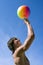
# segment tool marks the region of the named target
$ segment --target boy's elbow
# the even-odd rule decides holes
[[[35,36],[34,32],[33,32],[29,34],[28,39],[30,37],[32,39],[36,38],[35,37]]]
[[[32,40],[33,39],[35,38],[35,34],[33,32],[31,35]]]

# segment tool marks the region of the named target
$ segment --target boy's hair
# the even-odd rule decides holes
[[[14,37],[10,39],[7,43],[8,47],[12,52],[12,54],[13,54],[15,50],[14,47],[14,40],[18,39]]]

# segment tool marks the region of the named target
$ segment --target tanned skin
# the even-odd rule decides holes
[[[34,35],[35,37],[34,32],[32,26],[30,24],[29,20],[25,18],[24,17],[24,22],[26,25],[28,30],[27,37],[23,44],[21,46],[21,44],[20,40],[16,39],[18,40],[14,40],[15,48],[15,52],[13,53],[13,57],[15,65],[30,65],[30,63],[26,56],[25,55],[25,51],[28,50],[34,39]]]

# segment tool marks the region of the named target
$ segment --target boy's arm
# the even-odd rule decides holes
[[[24,23],[26,24],[28,30],[27,37],[24,43],[24,49],[25,51],[29,48],[32,43],[32,41],[33,41],[35,36],[34,33],[33,29],[28,19],[24,19]]]
[[[34,41],[34,35],[35,37],[34,32],[31,26],[29,21],[26,19],[24,19],[24,23],[26,24],[28,30],[27,37],[23,45],[22,45],[18,48],[17,49],[15,52],[16,55],[20,55],[28,49],[32,43],[33,39]]]

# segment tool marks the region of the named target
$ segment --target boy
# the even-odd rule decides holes
[[[33,39],[34,41],[34,35],[35,37],[34,32],[32,28],[28,19],[24,18],[24,23],[26,24],[28,31],[27,37],[24,43],[25,44],[21,44],[20,40],[16,38],[11,38],[8,42],[8,46],[10,50],[11,50],[13,54],[12,53],[13,56],[13,60],[14,58],[15,65],[30,65],[30,63],[26,56],[25,55],[25,51],[29,48],[32,43]]]

